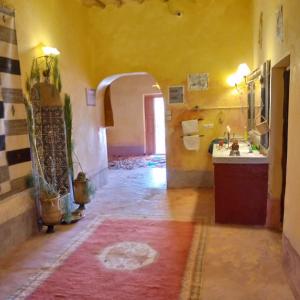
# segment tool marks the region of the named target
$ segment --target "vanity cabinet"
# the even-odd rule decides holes
[[[215,222],[218,223],[232,224],[253,225],[265,225],[266,219],[268,184],[268,164],[214,164],[215,197]]]
[[[215,222],[223,224],[258,225],[265,225],[266,220],[268,185],[268,158],[258,152],[249,153],[248,148],[244,145],[240,146],[241,152],[240,156],[229,156],[229,150],[219,150],[215,144],[213,153],[214,173],[215,203]]]

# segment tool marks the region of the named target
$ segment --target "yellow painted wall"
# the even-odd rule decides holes
[[[93,175],[107,167],[106,134],[105,129],[99,127],[103,122],[102,116],[103,112],[102,106],[98,102],[96,107],[87,107],[85,97],[85,87],[92,87],[91,72],[91,62],[89,52],[91,47],[87,23],[88,19],[87,8],[83,7],[79,0],[6,0],[7,5],[16,10],[16,25],[23,86],[25,82],[26,74],[30,72],[32,58],[41,54],[36,47],[40,43],[56,47],[61,51],[60,60],[60,68],[64,93],[70,93],[72,102],[74,119],[74,134],[75,148],[83,168],[89,175]],[[1,248],[1,256],[19,243],[23,242],[35,230],[33,225],[36,221],[30,216],[35,216],[35,206],[30,191],[25,191],[0,201],[0,226],[9,227],[14,230],[20,224],[18,233],[12,236],[8,236]],[[101,182],[101,176],[97,176],[96,181]],[[78,171],[77,165],[74,172]]]
[[[246,115],[239,109],[223,110],[224,121],[222,125],[218,122],[220,110],[211,110],[200,113],[191,113],[190,109],[196,105],[203,107],[230,106],[240,106],[240,101],[238,97],[232,95],[232,89],[227,87],[226,80],[227,76],[236,71],[237,66],[243,61],[252,66],[252,1],[240,0],[202,1],[171,1],[171,10],[178,9],[184,13],[180,18],[169,12],[168,4],[158,0],[152,0],[140,4],[135,1],[126,2],[120,9],[113,5],[108,5],[105,10],[95,7],[90,9],[89,14],[95,44],[93,55],[93,80],[95,85],[105,78],[113,74],[144,71],[150,73],[159,83],[167,100],[169,85],[186,85],[187,73],[209,72],[209,91],[199,92],[186,92],[186,104],[166,107],[172,112],[172,120],[167,123],[167,135],[168,169],[174,173],[194,170],[198,172],[211,172],[212,166],[210,158],[207,152],[209,142],[214,138],[222,135],[227,124],[232,125],[234,132],[242,134],[245,121],[240,115]],[[203,126],[200,130],[205,136],[201,142],[201,150],[197,152],[186,151],[182,145],[180,122],[185,119],[203,117],[206,123],[215,123],[215,129],[204,130]]]
[[[155,81],[151,75],[129,75],[116,80],[111,84],[111,99],[114,118],[114,126],[107,129],[107,136],[108,148],[124,150],[131,147],[134,149],[141,149],[141,154],[145,153],[145,135],[144,100],[144,94],[152,94],[161,92],[155,87],[153,87]]]
[[[290,90],[289,123],[287,177],[284,224],[284,232],[296,250],[300,253],[300,191],[299,187],[300,165],[299,153],[300,145],[299,133],[300,97],[300,91],[299,87],[300,77],[300,25],[299,20],[300,2],[297,0],[254,0],[254,65],[257,66],[267,59],[271,59],[273,67],[287,55],[290,54],[291,80]],[[281,4],[283,4],[284,18],[284,33],[285,35],[283,44],[276,36],[276,14]],[[259,15],[262,10],[264,15],[263,38],[263,49],[259,48],[257,43],[258,35],[258,25]],[[281,133],[275,130],[270,133],[274,135]],[[280,104],[275,102],[272,106]],[[281,148],[281,143],[276,146]],[[279,149],[273,149],[276,153]],[[276,101],[276,97],[273,97],[274,101]]]
[[[243,134],[245,122],[245,110],[235,109],[222,109],[208,110],[198,113],[191,112],[191,108],[196,105],[207,108],[216,107],[238,106],[245,103],[245,95],[240,99],[232,94],[232,89],[227,86],[226,81],[227,76],[235,71],[239,63],[245,62],[252,66],[252,6],[250,1],[228,0],[215,2],[197,1],[173,1],[169,4],[158,0],[146,1],[141,5],[133,0],[118,8],[114,5],[108,5],[104,11],[97,7],[87,8],[81,5],[79,0],[49,1],[27,0],[10,0],[17,12],[17,26],[22,70],[23,74],[29,69],[32,57],[38,54],[33,49],[40,42],[58,47],[61,52],[60,62],[63,81],[63,90],[71,94],[74,110],[74,135],[76,150],[85,170],[92,172],[106,166],[105,130],[98,128],[103,124],[101,107],[86,107],[84,91],[85,87],[96,86],[106,77],[117,73],[144,71],[150,73],[160,84],[166,100],[169,85],[186,84],[187,73],[209,72],[209,90],[201,92],[186,92],[184,105],[166,107],[172,114],[172,120],[167,122],[167,134],[168,168],[174,173],[187,171],[212,172],[212,165],[207,150],[210,141],[214,138],[222,135],[228,123],[236,134]],[[185,150],[182,144],[180,122],[185,119],[203,117],[205,123],[214,123],[214,129],[206,129],[200,125],[200,130],[205,136],[201,141],[201,148],[199,152],[192,152]],[[177,9],[184,14],[178,18],[172,12]],[[200,180],[199,185],[206,185]]]
[[[35,0],[9,0],[8,2],[16,11],[16,24],[23,85],[25,81],[25,76],[30,70],[32,58],[40,54],[36,46],[41,43],[55,47],[61,51],[60,60],[60,68],[63,88],[62,93],[70,93],[73,109],[73,114],[75,150],[85,171],[92,174],[107,166],[105,138],[105,131],[99,130],[101,122],[101,108],[97,102],[97,107],[86,106],[85,92],[85,88],[92,87],[91,72],[91,62],[89,52],[91,45],[89,38],[87,8],[81,5],[80,1],[68,0],[51,0],[47,1]]]

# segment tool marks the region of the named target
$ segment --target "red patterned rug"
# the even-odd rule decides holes
[[[79,247],[39,283],[37,287],[26,299],[75,299],[132,300],[157,300],[194,299],[198,296],[200,287],[202,225],[198,223],[169,221],[131,220],[107,220],[102,223]]]

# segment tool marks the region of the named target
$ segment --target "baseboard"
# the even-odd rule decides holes
[[[270,194],[268,195],[267,204],[267,210],[266,227],[272,229],[278,230],[281,229],[281,223],[280,219],[281,205],[280,199],[272,198]]]
[[[300,256],[297,252],[293,247],[287,237],[283,234],[283,264],[292,290],[294,294],[296,300],[300,300]]]
[[[17,194],[10,198],[2,202],[0,206],[1,211],[6,214],[0,220],[2,222],[0,225],[0,257],[2,257],[9,253],[11,250],[18,246],[32,236],[37,231],[36,212],[34,202],[27,193],[23,193]]]
[[[167,187],[170,188],[187,188],[208,187],[212,187],[213,185],[213,172],[209,171],[199,171],[193,170],[187,171],[167,169]]]
[[[126,156],[135,156],[144,155],[145,153],[144,145],[140,145],[138,146],[108,146],[108,155],[109,157]]]

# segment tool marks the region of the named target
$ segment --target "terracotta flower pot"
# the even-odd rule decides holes
[[[80,205],[80,208],[84,209],[84,205],[90,202],[90,197],[88,189],[89,181],[87,180],[79,180],[75,179],[74,182],[74,187],[75,203]]]
[[[60,223],[62,219],[62,212],[60,206],[60,198],[58,195],[57,197],[49,198],[41,198],[41,215],[44,225],[48,225],[48,231],[46,232],[53,232],[53,226],[59,224],[61,224]]]

